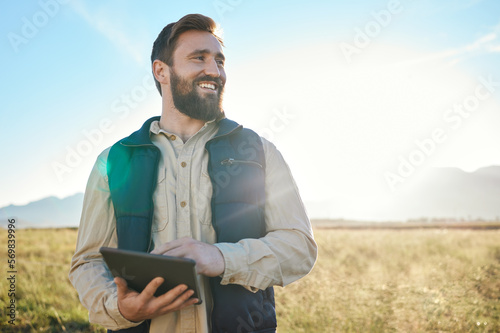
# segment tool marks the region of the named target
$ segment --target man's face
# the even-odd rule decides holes
[[[207,32],[191,30],[180,35],[173,56],[173,64],[170,68],[170,81],[172,97],[175,107],[181,112],[192,118],[207,121],[217,118],[222,113],[222,101],[223,91],[226,79],[224,68],[224,58],[221,45],[214,36]]]

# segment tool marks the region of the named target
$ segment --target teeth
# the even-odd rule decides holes
[[[199,86],[203,88],[212,89],[210,90],[215,90],[216,88],[214,84],[202,83],[200,83]]]

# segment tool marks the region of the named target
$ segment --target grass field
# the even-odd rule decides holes
[[[285,288],[276,288],[276,292],[279,332],[500,332],[500,230],[449,230],[445,229],[373,230],[315,229],[315,235],[319,248],[319,260],[312,272],[305,278]],[[6,316],[9,282],[5,277],[0,280],[0,304],[2,311],[1,332],[106,332],[101,328],[88,324],[86,310],[80,304],[76,292],[67,279],[70,259],[74,250],[77,230],[71,229],[40,229],[36,230],[17,230],[16,239],[17,270],[16,281],[17,312],[14,326],[8,324]],[[8,271],[6,252],[7,230],[0,229],[5,235],[0,237],[2,274]]]

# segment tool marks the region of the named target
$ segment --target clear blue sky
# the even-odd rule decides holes
[[[220,23],[225,41],[228,79],[224,106],[227,116],[257,131],[274,142],[288,161],[304,198],[313,216],[336,217],[332,207],[339,205],[339,199],[362,195],[369,201],[374,197],[398,195],[400,189],[411,186],[428,168],[436,166],[457,167],[467,171],[490,165],[500,165],[500,2],[495,0],[307,1],[222,0],[210,1],[114,1],[43,0],[39,1],[4,1],[0,6],[1,125],[2,149],[0,207],[10,204],[23,204],[51,195],[61,197],[84,191],[87,178],[97,155],[105,148],[139,127],[146,118],[160,113],[160,96],[151,86],[149,55],[153,41],[164,26],[189,13],[203,13]],[[418,162],[413,175],[401,177],[398,173],[402,159]],[[367,207],[366,216],[351,214],[353,218],[376,218]]]

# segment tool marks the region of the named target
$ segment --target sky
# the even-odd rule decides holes
[[[220,26],[225,46],[227,81],[224,99],[224,109],[227,117],[253,129],[276,145],[288,163],[309,213],[314,217],[371,219],[384,218],[375,207],[412,189],[431,167],[455,167],[471,173],[482,167],[500,164],[499,144],[500,140],[500,2],[493,0],[460,0],[272,1],[257,0],[171,1],[159,0],[131,1],[40,0],[36,1],[3,1],[0,7],[0,72],[2,149],[0,207],[12,204],[20,205],[49,196],[64,197],[84,191],[91,168],[100,152],[137,129],[147,118],[160,114],[161,99],[153,84],[149,60],[152,43],[163,27],[189,13],[199,13],[212,17]],[[344,209],[349,203],[363,208]]]

